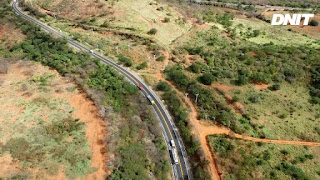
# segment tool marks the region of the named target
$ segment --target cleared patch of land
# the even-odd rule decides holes
[[[104,153],[104,145],[97,142],[103,141],[105,134],[105,126],[102,119],[97,116],[98,113],[96,108],[91,101],[87,100],[85,96],[79,92],[74,84],[65,79],[60,77],[57,72],[52,70],[37,63],[26,61],[19,61],[15,62],[7,62],[8,74],[0,74],[0,148],[0,159],[3,168],[0,169],[0,178],[12,178],[35,179],[39,178],[52,179],[81,178],[96,179],[103,179],[106,173],[105,166],[106,157]]]

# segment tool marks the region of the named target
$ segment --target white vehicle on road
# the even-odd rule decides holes
[[[175,146],[174,140],[171,140],[170,143],[171,147],[174,148]]]
[[[171,149],[173,150],[170,150],[174,164],[178,164],[179,163],[177,154],[175,149]]]
[[[155,102],[150,95],[147,95],[147,99],[149,100],[151,104],[155,104]]]

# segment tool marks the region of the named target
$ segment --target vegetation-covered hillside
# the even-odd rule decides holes
[[[22,20],[12,11],[8,1],[1,2],[0,16],[2,17],[1,24],[5,24],[5,26],[11,26],[22,32],[24,38],[18,42],[1,47],[1,56],[13,59],[19,58],[32,60],[55,69],[62,75],[68,77],[68,79],[77,83],[79,88],[83,90],[99,109],[99,116],[104,118],[106,129],[105,135],[106,139],[95,139],[98,143],[103,145],[101,152],[107,155],[104,167],[108,172],[107,177],[114,179],[150,179],[150,174],[158,179],[167,179],[170,175],[169,157],[164,143],[161,129],[158,121],[155,117],[153,111],[147,106],[147,102],[138,92],[138,88],[126,81],[123,76],[110,67],[103,64],[98,59],[92,59],[89,54],[78,52],[68,47],[66,39],[57,39],[44,32],[40,28]],[[77,158],[69,160],[73,163],[81,162],[78,169],[83,175],[87,172],[85,168],[91,165],[80,158],[88,159],[86,155]],[[4,142],[3,146],[5,151],[13,151],[16,144],[12,143],[8,144]],[[50,128],[55,137],[59,139],[64,138],[55,132],[59,131],[54,128]],[[71,132],[75,131],[81,134],[81,131],[68,126],[73,131],[66,129]],[[39,78],[39,83],[48,80],[45,78]],[[32,160],[26,167],[34,166]],[[33,154],[36,158],[41,157],[40,154]],[[17,161],[17,157],[12,157],[13,161]],[[57,122],[56,126],[64,126]],[[48,139],[47,143],[52,143]],[[55,159],[59,162],[59,157]],[[86,166],[81,166],[82,162]],[[72,168],[77,168],[75,164]],[[29,149],[30,145],[25,147]],[[79,177],[79,175],[75,175],[74,177]],[[75,122],[71,118],[71,122]],[[75,157],[71,155],[67,157]],[[99,178],[103,178],[102,174]]]
[[[195,179],[210,179],[210,175],[219,176],[212,171],[215,165],[214,161],[215,148],[211,153],[208,149],[205,137],[200,136],[194,120],[200,120],[202,126],[215,127],[245,136],[261,139],[280,139],[318,142],[320,138],[318,125],[320,120],[319,89],[320,36],[316,35],[319,26],[307,26],[294,28],[281,26],[271,26],[267,15],[271,12],[249,8],[230,9],[189,3],[182,1],[139,1],[125,0],[76,3],[72,1],[57,1],[47,4],[45,0],[39,0],[34,7],[27,0],[22,5],[23,9],[40,20],[63,32],[68,36],[85,44],[124,65],[146,80],[150,85],[157,89],[167,105],[184,140]],[[121,123],[113,120],[111,124],[124,127],[118,130],[111,130],[121,141],[109,141],[118,145],[112,152],[122,160],[115,160],[116,165],[112,166],[114,178],[128,178],[125,170],[129,169],[145,178],[143,167],[160,176],[168,171],[168,163],[151,156],[158,163],[154,165],[143,158],[134,159],[141,165],[134,167],[128,153],[135,151],[147,158],[157,150],[146,153],[142,145],[151,141],[134,142],[140,129],[125,126],[127,120],[144,124],[152,134],[158,134],[151,124],[155,124],[154,119],[146,112],[138,105],[145,100],[138,100],[138,104],[125,102],[137,95],[137,88],[123,81],[122,76],[94,60],[88,60],[88,55],[78,53],[75,61],[73,57],[75,53],[65,48],[65,40],[53,40],[63,51],[58,51],[43,39],[48,37],[43,34],[26,32],[39,32],[29,27],[23,27],[30,40],[10,48],[14,52],[24,51],[25,57],[33,58],[59,70],[63,74],[73,74],[80,85],[104,95],[93,97],[98,105],[112,105],[114,112],[129,112],[122,115]],[[289,1],[264,1],[269,4],[303,7],[300,2]],[[160,149],[165,149],[161,140],[151,137],[153,143]],[[244,177],[254,173],[255,169],[246,169]],[[134,118],[137,112],[143,123]],[[291,165],[284,164],[285,168],[293,169]],[[160,172],[156,172],[157,165],[161,165]],[[74,12],[82,10],[79,16]],[[315,165],[309,164],[311,170]],[[312,7],[307,2],[306,7]],[[317,177],[316,172],[311,177]]]

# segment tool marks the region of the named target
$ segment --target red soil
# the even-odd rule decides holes
[[[98,168],[98,170],[92,174],[88,175],[86,179],[90,179],[103,180],[106,173],[106,161],[105,146],[102,142],[104,141],[106,134],[106,126],[103,119],[97,115],[98,113],[98,108],[94,105],[92,101],[88,100],[84,94],[74,94],[69,99],[71,106],[77,110],[73,114],[87,125],[86,132],[86,136],[90,144],[90,148],[93,154],[91,159],[92,161],[92,167]]]
[[[255,83],[257,84],[253,84],[253,85],[256,90],[260,90],[267,89],[269,86],[269,84],[261,83]]]

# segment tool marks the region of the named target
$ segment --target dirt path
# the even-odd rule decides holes
[[[194,134],[198,136],[200,140],[200,144],[203,149],[206,156],[210,163],[210,171],[212,175],[212,179],[216,180],[220,180],[219,171],[215,162],[214,155],[211,151],[210,147],[207,141],[207,136],[211,135],[220,134],[224,134],[228,136],[250,141],[256,142],[260,142],[276,144],[296,145],[303,146],[307,146],[320,147],[320,142],[293,141],[263,139],[255,138],[234,133],[233,131],[224,127],[216,126],[211,122],[203,120],[198,120],[198,116],[196,108],[190,100],[189,98],[185,98],[185,101],[182,101],[185,105],[191,109],[190,116],[190,122],[193,128],[191,130]],[[158,80],[162,80],[168,83],[176,90],[178,94],[184,96],[184,94],[175,87],[172,83],[161,76],[161,74],[157,74],[156,76]],[[230,87],[219,84],[214,85],[214,87],[218,87],[218,86],[224,90],[229,91]]]
[[[244,105],[239,102],[237,102],[233,103],[232,101],[233,97],[229,94],[230,89],[231,90],[235,88],[232,86],[219,83],[215,83],[210,86],[215,89],[219,89],[219,90],[224,92],[225,96],[225,99],[229,106],[233,108],[236,112],[242,115],[246,113],[246,111]],[[242,89],[241,89],[242,91],[244,90]]]
[[[150,29],[154,27],[153,26],[151,22],[147,20],[144,16],[140,15],[141,19],[147,23],[149,24],[150,28]]]
[[[77,95],[72,95],[69,99],[70,105],[76,109],[74,115],[82,121],[86,123],[87,126],[86,131],[86,136],[90,144],[90,148],[92,152],[92,167],[97,168],[97,171],[87,176],[86,179],[90,179],[103,180],[106,173],[106,167],[105,169],[106,160],[105,147],[104,140],[106,136],[106,126],[103,119],[97,115],[98,113],[98,109],[93,103],[93,102],[87,99],[85,94],[81,93],[75,94]]]

